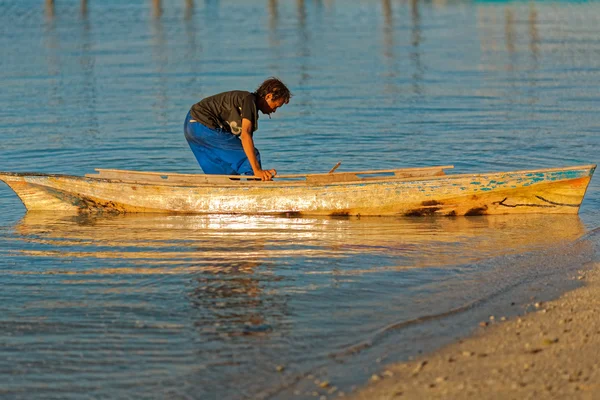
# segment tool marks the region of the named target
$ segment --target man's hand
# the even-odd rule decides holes
[[[261,179],[261,181],[268,181],[272,180],[273,177],[276,176],[277,172],[274,168],[269,170],[261,170],[255,171],[255,176]]]

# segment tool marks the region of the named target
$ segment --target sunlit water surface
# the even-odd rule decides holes
[[[339,171],[454,164],[456,172],[481,172],[597,163],[600,144],[600,90],[600,3],[484,3],[432,3],[366,0],[164,1],[159,9],[153,1],[55,2],[54,8],[36,0],[0,1],[0,170],[82,174],[101,168],[198,172],[198,167],[183,137],[182,121],[190,105],[207,95],[230,89],[253,90],[266,76],[280,76],[296,96],[270,120],[263,115],[255,139],[266,167],[285,173],[325,172],[342,160]],[[520,314],[533,302],[546,299],[576,285],[576,271],[599,260],[600,184],[594,177],[578,216],[323,219],[238,216],[80,215],[28,213],[5,184],[0,189],[0,396],[10,398],[271,398],[335,396],[363,383],[385,364],[425,352],[473,331],[482,319]]]

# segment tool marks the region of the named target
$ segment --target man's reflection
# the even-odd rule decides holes
[[[195,324],[203,335],[223,337],[254,335],[262,336],[271,334],[286,313],[287,307],[285,298],[275,290],[268,290],[272,283],[282,279],[274,275],[262,272],[264,265],[259,259],[218,263],[210,267],[205,266],[193,277],[193,289],[188,295],[191,303],[199,312],[194,316]],[[262,246],[252,246],[250,252],[260,251]],[[249,252],[247,246],[243,252]]]

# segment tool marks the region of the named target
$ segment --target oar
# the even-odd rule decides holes
[[[329,172],[329,174],[331,174],[341,165],[341,161],[337,163]]]

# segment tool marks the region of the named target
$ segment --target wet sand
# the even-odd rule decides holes
[[[475,335],[408,362],[388,366],[372,377],[370,383],[355,394],[353,399],[514,399],[591,399],[600,397],[600,263],[596,263],[589,270],[580,272],[575,278],[585,281],[584,286],[565,294],[553,301],[534,304],[536,311],[504,322],[501,316],[490,316],[490,321],[482,321]]]

